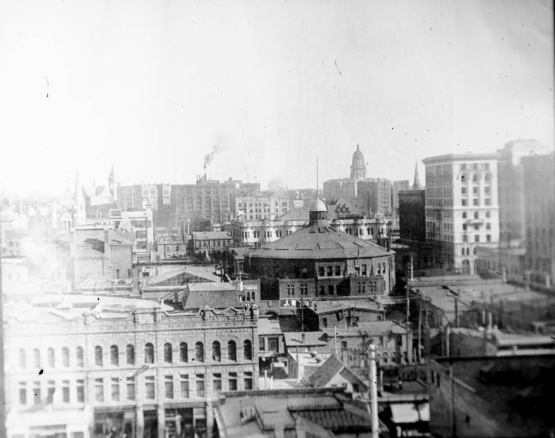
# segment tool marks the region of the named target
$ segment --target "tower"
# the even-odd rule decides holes
[[[351,169],[351,179],[366,179],[366,166],[363,153],[361,152],[358,143],[357,145],[357,149],[353,155]]]
[[[112,165],[112,167],[108,177],[108,184],[109,192],[111,193],[113,202],[117,202],[117,189],[114,172],[114,165]]]
[[[415,167],[414,180],[412,188],[414,190],[419,190],[421,189],[421,185],[419,176],[418,167],[418,163],[415,163]]]

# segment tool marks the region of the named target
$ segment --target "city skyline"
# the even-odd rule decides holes
[[[413,3],[357,2],[347,5],[336,1],[296,3],[244,1],[231,6],[223,2],[167,2],[163,8],[142,2],[130,4],[45,2],[29,2],[1,6],[3,45],[0,50],[5,76],[0,91],[5,98],[0,108],[5,124],[0,136],[3,159],[0,166],[2,192],[55,194],[74,187],[75,171],[79,166],[82,184],[103,183],[113,163],[121,184],[148,182],[194,184],[195,176],[203,173],[206,156],[216,152],[207,171],[209,178],[259,181],[264,189],[276,181],[289,188],[315,187],[314,163],[319,160],[319,181],[347,177],[352,154],[359,143],[368,165],[368,176],[411,181],[416,160],[447,153],[494,152],[513,139],[535,139],[546,145],[553,146],[553,12],[548,1],[467,2],[447,4],[436,1]]]

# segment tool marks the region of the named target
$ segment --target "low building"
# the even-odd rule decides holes
[[[264,317],[259,317],[258,322],[259,350],[261,356],[266,355],[266,356],[273,355],[284,354],[285,350],[285,346],[284,335],[282,331],[278,320],[276,319]]]
[[[154,249],[156,256],[156,261],[172,261],[180,259],[184,259],[187,255],[187,242],[183,241],[166,239],[161,239],[155,243]]]
[[[194,253],[203,257],[210,258],[210,254],[213,252],[222,252],[227,250],[231,245],[232,239],[227,232],[219,231],[213,231],[211,232],[195,232],[191,233],[192,244]]]
[[[301,352],[299,351],[294,352],[292,351],[288,351],[287,356],[288,379],[295,379],[296,381],[305,385],[311,375],[319,369],[331,355],[331,353],[320,353],[316,351]]]
[[[555,419],[552,413],[551,402],[555,388],[554,370],[555,366],[555,355],[530,356],[446,358],[439,358],[429,362],[430,430],[433,436],[482,437],[502,437],[547,436],[555,432]]]
[[[307,381],[307,386],[315,388],[327,388],[340,387],[345,388],[345,392],[359,394],[368,392],[368,388],[367,384],[344,364],[336,355],[332,354],[320,367],[311,374]]]
[[[385,319],[385,308],[381,304],[368,300],[341,300],[337,301],[316,301],[305,303],[301,308],[301,319],[308,330],[314,331],[321,330],[330,327],[355,327],[361,322],[381,321]]]
[[[326,438],[337,436],[348,438],[370,436],[372,427],[366,404],[354,402],[351,396],[345,393],[342,388],[271,390],[226,394],[221,404],[216,410],[216,420],[220,437],[232,438],[257,437],[305,437],[314,436]],[[387,431],[386,427],[380,423],[378,431]]]
[[[50,432],[85,437],[125,436],[131,438],[163,436],[168,433],[189,437],[212,437],[213,407],[222,391],[250,391],[257,388],[258,356],[257,313],[237,306],[216,310],[206,305],[200,310],[189,311],[148,300],[94,295],[58,294],[40,296],[23,312],[19,305],[5,308],[6,370],[6,397],[8,409],[8,438]]]

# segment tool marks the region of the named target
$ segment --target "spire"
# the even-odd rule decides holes
[[[111,178],[113,181],[114,177],[114,165],[112,164],[111,170],[108,177],[109,181]]]
[[[414,180],[412,188],[414,190],[420,190],[421,188],[420,180],[419,175],[418,168],[418,164],[416,161],[415,165],[415,169]]]

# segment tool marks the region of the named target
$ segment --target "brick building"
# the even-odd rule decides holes
[[[67,294],[63,295],[44,295],[23,313],[20,308],[7,309],[5,334],[6,344],[6,393],[9,410],[7,423],[8,437],[61,435],[73,438],[104,437],[108,435],[133,437],[192,436],[210,437],[213,423],[212,408],[220,391],[241,391],[257,389],[258,359],[257,314],[255,309],[231,308],[217,310],[207,307],[188,312],[149,300]]]
[[[319,198],[311,207],[309,224],[296,232],[266,245],[250,254],[245,267],[247,272],[260,278],[262,290],[262,300],[280,300],[281,305],[293,305],[300,299],[308,299],[322,296],[371,295],[388,295],[395,282],[394,253],[373,243],[334,229],[327,218],[327,208]]]

